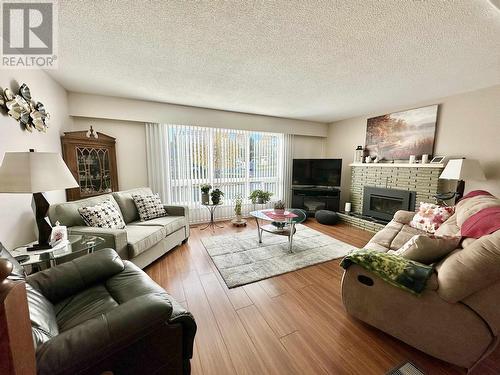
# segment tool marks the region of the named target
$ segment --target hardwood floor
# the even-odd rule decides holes
[[[192,312],[198,324],[194,356],[191,362],[193,375],[258,374],[383,374],[403,362],[410,360],[430,375],[465,374],[465,370],[431,357],[370,326],[350,317],[343,309],[340,294],[342,270],[335,260],[229,290],[200,241],[203,236],[220,235],[232,232],[253,231],[257,234],[255,225],[251,221],[247,228],[236,228],[226,221],[223,229],[201,231],[195,227],[187,244],[178,247],[147,268],[146,272],[184,306]],[[342,224],[331,227],[322,225],[313,220],[308,220],[307,226],[358,247],[363,247],[371,237],[370,233]],[[495,353],[474,370],[473,374],[500,374],[500,355]]]

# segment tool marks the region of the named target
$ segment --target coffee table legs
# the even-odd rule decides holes
[[[287,235],[288,241],[288,249],[291,254],[292,252],[293,240],[293,236],[295,232],[295,222],[291,221],[289,224],[289,234]],[[264,230],[260,226],[259,218],[255,217],[256,222],[257,226],[259,243],[260,245],[262,242],[262,237]],[[267,232],[278,235],[278,233],[273,232],[269,231],[265,231]]]
[[[260,227],[259,219],[257,218],[255,218],[257,226],[258,232],[259,243],[262,243],[262,231]]]
[[[293,252],[292,249],[293,242],[294,228],[295,223],[292,221],[290,224],[289,244],[289,252],[291,253]]]

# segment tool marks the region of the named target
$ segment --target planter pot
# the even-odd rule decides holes
[[[263,198],[258,198],[257,200],[257,204],[264,204],[264,202]]]
[[[220,198],[218,199],[212,198],[212,201],[213,205],[216,205],[220,203]]]
[[[285,209],[274,209],[274,212],[279,215],[284,215],[285,211]]]
[[[210,200],[209,199],[209,194],[207,193],[202,193],[201,197],[202,203],[203,204],[209,204]]]
[[[241,215],[236,215],[236,220],[237,222],[241,222],[242,220],[242,215],[240,214]]]

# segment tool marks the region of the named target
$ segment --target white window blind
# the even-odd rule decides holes
[[[166,200],[168,204],[188,205],[191,209],[190,222],[200,222],[208,220],[208,211],[201,204],[200,184],[209,184],[224,191],[223,206],[217,209],[217,217],[221,219],[235,216],[233,210],[235,198],[240,195],[244,200],[244,212],[254,208],[247,198],[255,188],[273,192],[272,201],[283,199],[284,190],[284,134],[240,130],[176,125],[166,125],[166,155],[168,159],[166,166]]]

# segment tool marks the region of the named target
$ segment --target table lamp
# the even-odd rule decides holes
[[[484,181],[486,178],[478,160],[462,158],[464,159],[455,159],[449,160],[445,168],[439,177],[439,179],[453,180],[457,180],[457,188],[456,192],[450,192],[448,199],[455,197],[457,201],[463,197],[465,186],[465,180],[473,180]]]
[[[2,163],[0,167],[0,193],[33,193],[32,205],[38,230],[38,243],[27,250],[39,250],[48,249],[51,247],[49,243],[52,227],[48,219],[47,215],[49,204],[45,196],[44,192],[78,187],[78,184],[63,160],[59,153],[37,152],[30,150],[30,152],[6,152]]]

